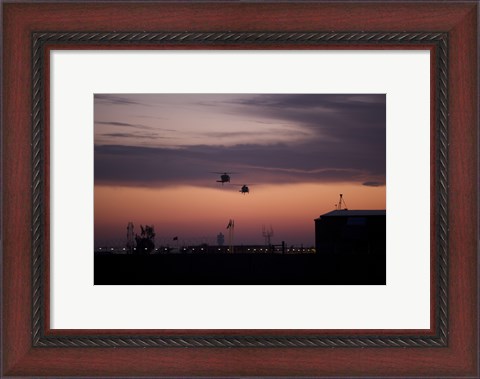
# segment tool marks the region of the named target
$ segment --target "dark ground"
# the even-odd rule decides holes
[[[386,285],[386,262],[385,255],[352,254],[285,254],[175,254],[135,255],[94,254],[94,285],[152,285],[177,284],[182,285],[197,284],[244,284],[259,285],[263,284],[290,285]]]

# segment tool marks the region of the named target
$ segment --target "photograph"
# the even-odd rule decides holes
[[[101,285],[372,285],[386,285],[386,94],[238,93],[159,93],[151,94],[95,93],[94,99],[94,285]]]

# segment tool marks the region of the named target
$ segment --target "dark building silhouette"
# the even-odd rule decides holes
[[[322,215],[315,220],[315,228],[316,250],[317,254],[386,254],[386,210],[344,210],[335,210]]]

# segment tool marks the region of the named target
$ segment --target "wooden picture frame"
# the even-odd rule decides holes
[[[2,375],[9,376],[399,376],[478,376],[478,273],[477,269],[478,217],[478,135],[477,2],[440,2],[388,3],[160,3],[155,2],[61,3],[2,3],[4,26],[2,149],[2,235],[3,239],[2,316]],[[49,134],[49,67],[48,52],[52,49],[246,49],[429,49],[432,55],[431,76],[431,158],[432,163],[431,222],[431,328],[426,330],[54,330],[49,327]]]

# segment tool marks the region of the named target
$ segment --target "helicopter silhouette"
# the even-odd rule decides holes
[[[220,176],[220,180],[215,181],[222,184],[230,182],[230,175],[236,173],[228,172],[210,172],[212,173],[219,174]]]
[[[249,187],[247,185],[243,185],[239,191],[241,193],[244,195],[247,193],[249,193]]]
[[[220,176],[220,180],[215,181],[222,184],[222,186],[226,183],[230,183],[230,175],[232,174],[236,174],[238,173],[228,172],[210,172],[212,173],[219,174]],[[232,184],[232,185],[241,187],[242,188],[238,191],[244,195],[250,192],[248,185],[244,184]]]
[[[249,187],[247,184],[231,184],[235,186],[241,187],[239,191],[241,193],[244,195],[249,193],[250,192]]]

